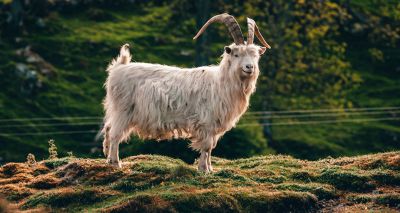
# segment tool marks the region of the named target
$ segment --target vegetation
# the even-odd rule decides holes
[[[328,158],[317,161],[305,161],[282,155],[270,155],[232,160],[213,158],[213,164],[216,171],[210,175],[197,172],[196,165],[187,164],[180,160],[158,155],[143,155],[133,156],[123,159],[123,169],[115,169],[105,163],[105,159],[87,159],[70,157],[44,160],[33,165],[26,163],[8,163],[0,168],[0,191],[11,204],[6,205],[23,210],[30,210],[78,212],[142,212],[146,211],[157,212],[201,212],[292,212],[337,211],[346,212],[370,210],[384,212],[394,212],[400,210],[400,152],[388,152],[379,154],[341,158]],[[1,201],[0,208],[6,203]]]
[[[196,50],[192,37],[198,28],[194,16],[199,6],[189,1],[175,0],[167,4],[161,1],[146,2],[125,0],[111,1],[56,1],[40,0],[25,5],[24,1],[2,0],[0,4],[0,83],[2,87],[0,94],[0,139],[2,146],[0,153],[0,163],[15,161],[23,162],[27,153],[35,153],[38,160],[47,158],[47,141],[51,138],[58,142],[58,154],[63,155],[72,150],[76,156],[101,157],[101,142],[93,140],[101,124],[102,110],[101,103],[104,93],[105,68],[110,59],[116,56],[120,45],[127,42],[131,43],[135,61],[141,61],[189,67],[195,66]],[[303,109],[399,106],[399,44],[400,34],[398,2],[381,0],[349,1],[336,0],[311,2],[301,1],[233,1],[229,4],[224,1],[218,0],[209,4],[206,17],[226,11],[236,16],[245,30],[245,17],[250,16],[254,18],[268,41],[273,47],[261,60],[262,74],[256,94],[252,99],[251,111],[270,111]],[[398,121],[363,122],[340,123],[344,119],[398,118],[398,110],[386,111],[380,114],[358,115],[339,110],[339,113],[318,116],[307,114],[293,113],[282,116],[259,116],[249,113],[242,119],[238,126],[222,138],[214,152],[218,156],[231,159],[271,153],[290,154],[301,159],[317,159],[328,156],[353,155],[395,150],[400,149],[398,141],[400,130]],[[133,138],[131,142],[122,146],[123,156],[154,153],[176,157],[190,163],[198,155],[187,148],[188,141],[146,142]],[[225,27],[214,25],[205,37],[203,54],[210,63],[217,63],[224,46],[230,42]],[[332,121],[339,123],[312,125],[289,125],[297,122]],[[275,126],[261,126],[260,123],[279,124]],[[16,12],[19,2],[23,12]],[[36,120],[30,118],[46,118],[51,120]]]

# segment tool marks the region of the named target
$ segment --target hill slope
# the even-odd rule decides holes
[[[212,212],[255,212],[260,211],[283,212],[338,211],[373,210],[400,211],[400,152],[390,152],[378,154],[334,159],[328,158],[317,161],[298,160],[288,156],[276,155],[254,157],[245,159],[229,160],[214,158],[215,173],[203,174],[197,172],[194,165],[189,165],[180,160],[157,155],[139,155],[123,159],[123,170],[115,169],[105,164],[105,159],[83,159],[72,157],[24,163],[8,163],[0,168],[0,193],[21,209],[30,209],[51,210],[72,212],[89,211],[122,212],[142,211],[161,212],[197,212],[201,211]]]
[[[176,1],[172,4],[157,4],[139,5],[138,1],[125,5],[120,1],[103,1],[119,4],[111,7],[89,1],[76,1],[82,3],[69,7],[49,7],[46,15],[37,17],[33,15],[31,22],[27,22],[25,32],[15,38],[1,34],[0,41],[0,83],[2,87],[0,94],[0,142],[3,146],[0,150],[0,163],[22,161],[28,153],[35,153],[38,159],[42,159],[46,154],[48,139],[55,139],[61,153],[72,151],[78,156],[95,158],[102,155],[101,142],[94,142],[93,139],[101,124],[103,115],[101,103],[104,96],[105,69],[110,60],[118,54],[119,47],[126,42],[131,43],[134,61],[138,61],[188,67],[194,66],[196,52],[195,43],[192,39],[197,29],[193,11],[184,9],[191,3],[180,4],[186,1]],[[330,120],[391,118],[398,118],[399,110],[391,110],[382,112],[367,112],[368,116],[361,116],[356,113],[341,113],[337,116],[322,116],[300,119],[296,119],[305,115],[283,116],[272,121],[272,123],[287,125],[274,125],[271,129],[274,141],[267,141],[263,134],[261,126],[238,127],[229,132],[222,138],[213,154],[228,158],[236,158],[263,154],[271,149],[277,153],[288,154],[304,159],[317,159],[328,156],[354,155],[399,150],[400,126],[399,121],[387,121],[323,124],[291,125],[299,121]],[[400,48],[384,48],[379,45],[383,42],[372,43],[362,34],[341,33],[338,39],[347,43],[346,59],[351,65],[352,73],[359,74],[362,80],[360,87],[351,93],[348,98],[354,103],[354,108],[400,106],[400,92],[398,56]],[[198,154],[189,150],[186,143],[177,143],[173,146],[167,143],[146,142],[140,143],[134,138],[130,144],[121,149],[121,156],[147,153],[167,155],[180,158],[188,162]],[[264,12],[248,11],[240,5],[230,8],[233,4],[218,4],[217,0],[209,14],[228,11],[237,16],[240,23],[244,23],[247,14],[255,18],[274,47],[259,62],[263,74],[269,71],[267,64],[273,61],[273,56],[277,55],[276,40],[283,35],[273,33],[271,28],[266,26],[267,20],[256,15]],[[373,12],[378,20],[382,19],[380,30],[397,26],[398,20],[395,3],[369,0],[370,1],[351,1],[353,11],[366,17],[372,16],[367,11]],[[225,45],[232,39],[219,35],[227,32],[222,25],[210,27],[209,55],[210,63],[217,63]],[[29,55],[19,54],[27,47],[31,47],[31,51],[39,55],[52,69],[53,75],[48,76],[40,71],[44,68]],[[259,89],[251,99],[252,103],[249,111],[257,111],[255,102],[262,99],[266,95]],[[369,53],[370,46],[376,52],[383,54],[383,61],[374,62]],[[247,113],[240,124],[255,122],[266,123]],[[304,109],[287,105],[270,110]],[[304,103],[306,108],[315,109],[323,107]],[[0,12],[5,18],[9,11],[0,7],[4,11]],[[293,52],[297,47],[285,44]],[[284,103],[291,98],[283,96]],[[280,9],[272,4],[271,10]],[[273,103],[279,106],[285,105],[281,103]],[[397,39],[396,35],[387,37]],[[263,85],[259,81],[258,88]],[[297,70],[297,64],[292,67]]]

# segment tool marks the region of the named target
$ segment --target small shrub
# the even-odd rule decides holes
[[[49,159],[57,159],[58,157],[57,148],[55,144],[55,141],[52,139],[48,141],[49,147],[48,152],[49,150]]]
[[[35,165],[36,164],[36,160],[34,155],[30,153],[27,155],[27,164],[31,166]]]

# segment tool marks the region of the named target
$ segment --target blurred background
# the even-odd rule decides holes
[[[400,2],[396,0],[316,0],[312,1],[260,0],[216,0],[193,1],[177,0],[165,1],[110,0],[0,0],[0,164],[10,161],[25,161],[27,154],[32,152],[39,160],[47,157],[48,140],[54,139],[61,157],[71,151],[77,157],[102,157],[101,139],[95,140],[102,123],[103,109],[101,104],[105,93],[103,86],[106,76],[105,67],[117,55],[122,44],[130,43],[134,61],[189,67],[218,63],[224,47],[233,41],[222,24],[213,24],[198,41],[191,40],[196,32],[211,16],[225,12],[235,15],[242,27],[242,32],[247,33],[246,17],[253,17],[272,49],[267,51],[260,60],[261,75],[258,81],[257,91],[251,100],[251,107],[235,128],[224,136],[214,151],[214,155],[227,158],[237,158],[267,154],[287,154],[304,159],[317,159],[329,156],[346,156],[400,149]],[[190,163],[198,155],[187,147],[188,141],[145,142],[133,137],[131,141],[121,147],[122,157],[147,153],[156,153],[180,158]]]

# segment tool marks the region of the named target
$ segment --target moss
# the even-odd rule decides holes
[[[372,179],[383,185],[391,185],[400,186],[400,174],[396,172],[386,171],[380,171],[373,173],[371,176]]]
[[[53,169],[61,166],[64,165],[68,164],[68,163],[70,159],[66,157],[64,158],[57,158],[46,160],[43,162],[45,166],[46,166],[51,169]]]
[[[393,207],[400,208],[400,194],[371,194],[367,195],[358,195],[350,196],[349,195],[348,200],[358,203],[362,203],[373,202],[377,204]]]
[[[354,196],[349,196],[347,199],[352,202],[361,203],[365,203],[373,201],[371,200],[373,199],[369,196],[367,196],[361,195],[363,196],[352,195]]]
[[[48,173],[49,171],[50,173],[50,169],[42,164],[36,164],[33,170],[33,175],[36,176]]]
[[[387,194],[385,195],[380,195],[375,198],[375,203],[379,204],[386,205],[393,207],[400,208],[400,194]]]
[[[6,177],[11,177],[17,174],[23,173],[26,174],[26,173],[30,174],[31,172],[29,165],[21,163],[8,163],[2,167],[2,174]]]
[[[269,183],[278,184],[282,183],[288,179],[287,177],[279,175],[273,175],[275,176],[263,177],[253,177],[252,179],[255,181],[262,183]]]
[[[332,199],[338,196],[338,195],[334,187],[328,185],[313,183],[315,184],[308,184],[290,183],[286,183],[284,184],[280,184],[274,187],[279,190],[287,190],[301,192],[309,192],[313,194],[319,199]]]
[[[193,178],[199,175],[198,171],[192,167],[181,165],[179,166],[178,166],[172,171],[171,178],[177,180],[183,180]]]
[[[103,192],[97,189],[74,189],[63,188],[52,191],[39,193],[29,198],[24,202],[23,207],[25,209],[38,206],[39,205],[51,206],[56,208],[65,207],[72,204],[86,205],[100,201],[112,195]]]
[[[186,193],[166,194],[162,195],[163,198],[171,203],[177,212],[240,212],[240,208],[237,201],[233,197],[226,194],[221,194],[214,192],[207,192],[203,193]]]
[[[15,201],[19,201],[33,194],[32,190],[26,187],[21,184],[8,184],[6,185],[2,185],[2,187],[0,189],[0,194],[5,196],[8,200]]]
[[[87,210],[92,211],[106,210],[113,212],[133,211],[194,212],[206,211],[231,212],[255,212],[259,211],[280,212],[308,212],[327,208],[323,203],[333,203],[340,202],[339,195],[347,198],[347,205],[352,206],[356,209],[355,205],[395,208],[398,201],[397,182],[398,175],[395,171],[379,167],[373,169],[359,166],[365,159],[361,157],[342,159],[327,159],[323,161],[301,161],[283,156],[261,156],[236,160],[214,159],[215,173],[204,174],[197,171],[193,165],[186,165],[183,161],[156,155],[141,155],[122,160],[124,164],[121,170],[105,164],[105,159],[83,159],[75,158],[41,161],[32,166],[27,163],[17,164],[7,164],[0,168],[0,192],[9,200],[20,202],[22,207],[30,210],[39,206],[44,206],[56,211],[65,209],[76,212]],[[373,156],[377,158],[388,155],[383,154]]]
[[[305,182],[310,182],[315,179],[314,175],[311,173],[307,171],[295,171],[290,175],[291,179]]]
[[[317,206],[317,198],[313,195],[309,193],[297,192],[267,192],[253,193],[239,192],[233,196],[236,197],[240,204],[246,212],[309,212],[315,210]]]
[[[235,171],[230,169],[224,169],[215,173],[214,175],[223,178],[227,178],[244,184],[250,181],[249,179],[241,175],[235,173]]]
[[[55,177],[54,174],[50,174],[48,175],[42,175],[35,178],[34,178],[30,184],[28,184],[28,187],[38,189],[49,189],[54,188],[60,184],[61,182],[61,180]]]
[[[112,186],[113,189],[118,190],[124,192],[128,192],[141,190],[145,190],[160,184],[164,181],[163,180],[160,176],[155,176],[154,174],[150,174],[138,172],[134,172],[129,176],[124,179],[117,182]]]
[[[333,185],[337,188],[343,190],[355,191],[359,192],[368,191],[374,190],[376,186],[371,181],[369,177],[367,176],[361,175],[354,172],[346,171],[342,171],[339,169],[327,169],[323,171],[322,171],[321,175],[317,178],[318,181],[324,183],[328,183]]]
[[[165,200],[160,198],[159,196],[149,195],[137,195],[128,200],[121,203],[117,205],[104,209],[105,212],[121,213],[124,212],[176,212],[170,204],[170,203]]]

